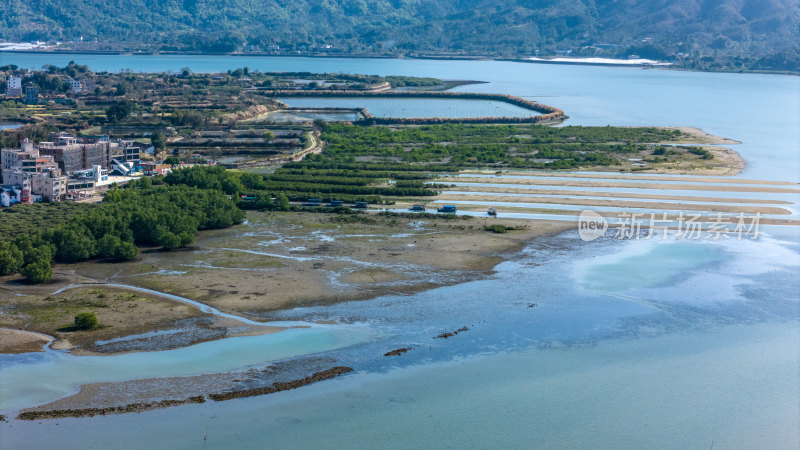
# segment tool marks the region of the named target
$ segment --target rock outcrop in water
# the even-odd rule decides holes
[[[404,348],[399,348],[386,353],[382,356],[398,356],[403,354],[413,349],[412,347],[408,347]]]
[[[468,331],[470,329],[466,326],[463,327],[457,330],[449,332],[444,332],[434,337],[436,339],[446,339],[454,336],[462,332]]]

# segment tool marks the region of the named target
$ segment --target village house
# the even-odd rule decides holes
[[[7,84],[6,97],[22,97],[22,77],[18,76],[10,76],[7,80]]]

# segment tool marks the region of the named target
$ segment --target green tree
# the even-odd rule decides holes
[[[138,107],[136,103],[126,100],[121,100],[123,101],[116,102],[108,108],[107,107],[106,114],[107,120],[112,123],[117,123],[122,121],[129,117]]]
[[[0,242],[0,275],[5,275],[17,272],[22,266],[24,262],[24,257],[21,251],[17,247],[17,246],[10,242]]]
[[[22,268],[21,273],[23,277],[35,283],[39,283],[50,280],[53,275],[53,273],[50,261],[50,252],[48,247],[41,247],[33,252],[34,255],[32,261]]]
[[[281,192],[276,195],[276,202],[278,209],[283,210],[288,210],[289,208],[289,200],[287,196],[282,192]]]
[[[22,252],[24,260],[24,264],[28,264],[37,259],[46,257],[50,261],[54,252],[54,246],[43,239],[39,233],[31,235],[25,234],[17,237],[14,241],[14,245]]]
[[[160,230],[156,237],[156,243],[166,250],[171,250],[179,248],[181,245],[181,238],[177,235],[167,230]]]
[[[97,241],[97,253],[101,258],[105,258],[110,259],[113,255],[114,248],[122,242],[119,237],[109,234],[107,234]]]
[[[76,329],[83,330],[90,330],[95,329],[99,327],[99,322],[95,314],[91,312],[78,313],[74,318],[74,325]]]
[[[138,249],[132,242],[122,241],[119,245],[114,248],[113,255],[113,259],[123,261],[128,261],[134,259],[138,254]]]
[[[102,258],[113,260],[130,260],[136,257],[138,253],[138,249],[133,243],[124,241],[115,235],[107,234],[97,242],[97,247],[98,255]]]
[[[273,133],[269,131],[265,131],[262,135],[264,142],[269,142],[275,138],[274,134]]]
[[[152,179],[148,177],[140,177],[136,184],[136,187],[143,189],[147,189],[151,187],[153,183],[152,184]]]
[[[151,135],[150,139],[153,146],[157,152],[165,150],[166,144],[165,137],[163,133],[159,131],[154,131]]]
[[[179,241],[180,243],[180,247],[184,247],[189,245],[194,241],[195,233],[192,233],[188,231],[185,231],[178,234]]]
[[[56,228],[53,232],[50,240],[56,247],[56,251],[55,256],[56,260],[64,262],[74,262],[86,260],[91,258],[96,254],[94,238],[85,227],[70,224]]]
[[[185,110],[187,111],[178,110],[173,112],[170,118],[171,123],[178,126],[187,126],[193,128],[197,128],[203,126],[209,119],[208,115],[201,111],[195,110]]]

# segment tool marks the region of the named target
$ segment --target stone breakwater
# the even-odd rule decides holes
[[[376,118],[363,109],[364,119],[358,122],[365,125],[388,124],[424,124],[447,123],[537,123],[562,121],[567,118],[563,110],[555,107],[519,97],[505,94],[457,92],[368,92],[348,90],[330,91],[307,91],[276,90],[264,92],[267,95],[278,97],[317,97],[356,98],[360,97],[369,98],[417,98],[460,99],[494,101],[499,101],[540,113],[539,115],[524,117],[487,117],[453,118],[434,117],[422,118]]]

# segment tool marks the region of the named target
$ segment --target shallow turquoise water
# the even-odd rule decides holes
[[[719,261],[722,256],[718,249],[686,241],[669,241],[665,243],[653,241],[646,242],[637,248],[601,256],[592,260],[589,266],[576,268],[575,281],[582,289],[609,292],[623,292],[638,288],[649,288],[658,286],[712,262]]]
[[[80,385],[94,382],[119,381],[157,377],[186,376],[239,370],[254,365],[259,365],[289,357],[316,353],[353,345],[373,338],[368,329],[355,326],[344,328],[334,326],[308,329],[300,328],[277,333],[255,336],[237,337],[207,342],[168,351],[131,353],[109,356],[89,356],[77,357],[61,352],[52,352],[0,358],[3,363],[0,372],[0,411],[49,402],[76,392]]]
[[[62,448],[78,448],[75,443],[104,448],[421,448],[699,448],[774,448],[797,448],[797,422],[800,418],[795,397],[784,395],[795,388],[799,354],[785,344],[787,338],[800,339],[796,325],[742,326],[628,342],[608,342],[589,348],[562,350],[532,350],[401,369],[387,375],[360,374],[269,396],[121,416],[58,420],[58,424],[15,423],[9,445],[18,449],[35,448],[42,442],[58,442]],[[0,431],[11,431],[8,424],[0,424]]]

